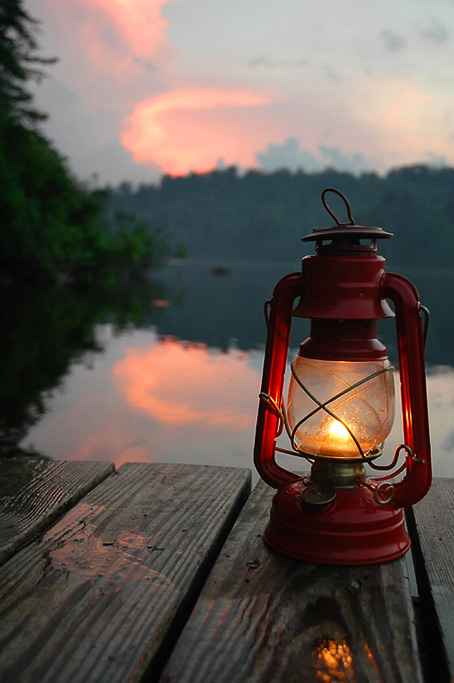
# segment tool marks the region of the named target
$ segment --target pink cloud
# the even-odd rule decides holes
[[[93,4],[97,5],[111,20],[129,44],[135,55],[144,58],[150,57],[166,44],[165,32],[169,23],[161,16],[161,8],[173,0],[92,0]]]
[[[61,58],[61,66],[68,68],[69,60],[73,60],[72,71],[80,70],[84,79],[93,81],[93,74],[102,73],[104,78],[114,82],[137,75],[141,71],[137,61],[147,62],[162,58],[168,48],[167,33],[168,23],[162,15],[162,7],[174,0],[59,0],[57,5],[45,8],[52,13],[48,23],[55,26],[60,37],[67,33],[70,38],[69,42],[65,42]],[[45,5],[50,5],[50,0],[42,0]],[[81,67],[84,60],[87,66]],[[89,67],[89,72],[84,70]]]
[[[255,92],[238,90],[219,90],[203,88],[186,88],[168,92],[141,102],[136,105],[132,113],[125,121],[121,140],[124,147],[131,152],[136,163],[146,164],[151,162],[158,165],[165,173],[184,174],[192,170],[205,171],[212,169],[220,157],[228,164],[255,165],[255,151],[263,143],[265,131],[260,132],[243,113],[244,109],[254,109],[269,103],[267,98]]]

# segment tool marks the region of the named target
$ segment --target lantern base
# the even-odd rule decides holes
[[[298,480],[281,488],[274,497],[270,515],[270,521],[264,533],[264,540],[271,549],[292,558],[317,564],[352,566],[384,563],[398,558],[405,554],[411,545],[406,531],[403,510],[390,503],[383,505],[377,503],[371,490],[363,485],[350,488],[336,488],[334,500],[330,500],[325,504],[306,504],[301,496],[312,487],[302,480]]]

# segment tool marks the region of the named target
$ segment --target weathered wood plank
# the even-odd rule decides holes
[[[431,666],[436,673],[436,680],[441,682],[454,680],[454,494],[454,479],[433,479],[432,486],[427,496],[406,514],[412,541],[412,545],[420,602],[422,628],[427,642],[428,653],[431,657]]]
[[[34,536],[47,528],[61,515],[110,474],[114,471],[114,463],[102,462],[67,462],[38,459],[17,459],[5,459],[0,461],[0,564],[6,561],[18,549]]]
[[[0,620],[0,679],[5,682],[78,683],[105,681],[109,683],[139,681],[149,665],[154,676],[162,658],[186,619],[221,546],[250,490],[250,471],[227,468],[161,464],[126,464],[89,494],[38,542],[26,547],[0,568],[0,598],[3,608]]]
[[[317,566],[298,562],[275,554],[264,546],[261,536],[268,517],[272,491],[260,483],[249,499],[220,554],[188,623],[161,678],[161,683],[291,683],[317,683],[327,681],[419,683],[422,679],[419,662],[405,559],[376,567],[344,568]]]

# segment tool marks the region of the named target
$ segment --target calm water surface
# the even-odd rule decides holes
[[[155,275],[162,284],[159,296],[150,302],[150,312],[140,324],[120,330],[107,320],[94,327],[95,350],[87,351],[74,360],[56,387],[46,392],[43,398],[44,412],[20,442],[20,446],[57,459],[114,460],[117,466],[126,461],[158,461],[250,467],[265,337],[262,307],[280,277],[299,268],[285,264],[232,264],[219,271],[213,263],[174,264]],[[449,309],[454,293],[454,278],[452,274],[433,272],[429,274],[408,274],[420,290],[421,298],[432,310],[432,332],[428,348],[428,389],[435,476],[454,476],[454,365],[451,323],[444,308]],[[403,441],[398,418],[384,450],[391,458],[395,447]],[[395,350],[393,322],[386,320],[384,336],[393,362]],[[302,469],[298,459],[288,458],[284,464],[294,469]],[[304,329],[295,331],[294,348],[308,331]]]

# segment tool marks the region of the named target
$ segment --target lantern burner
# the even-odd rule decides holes
[[[357,460],[345,462],[339,462],[332,459],[326,459],[319,458],[313,464],[311,470],[311,481],[315,483],[331,486],[335,488],[353,488],[357,486],[362,485],[366,482],[366,471],[363,463]]]

